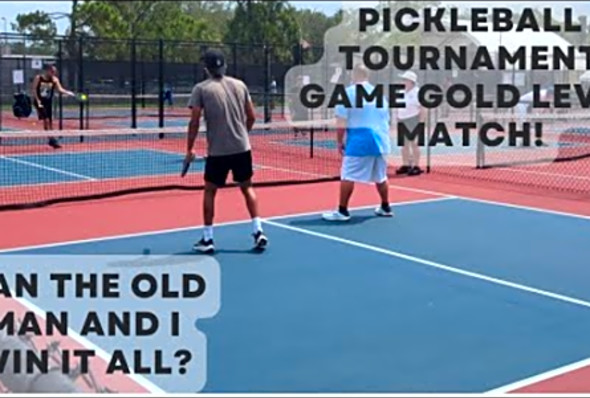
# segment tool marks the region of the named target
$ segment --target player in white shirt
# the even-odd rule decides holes
[[[403,123],[409,131],[413,131],[419,123],[424,122],[426,114],[425,110],[419,102],[419,91],[417,75],[411,71],[407,71],[400,76],[405,86],[404,101],[405,107],[397,109],[396,116],[396,123]],[[401,151],[402,157],[402,165],[395,173],[399,175],[404,174],[411,176],[416,176],[422,174],[420,167],[420,149],[418,143],[418,138],[411,141],[406,140]]]

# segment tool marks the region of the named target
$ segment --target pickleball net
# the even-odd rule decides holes
[[[542,125],[542,145],[537,147],[535,133],[531,137],[530,145],[524,145],[523,140],[517,140],[516,144],[511,146],[507,132],[490,133],[491,138],[504,138],[503,144],[498,146],[486,146],[477,137],[473,135],[473,144],[468,151],[458,152],[451,156],[442,156],[438,148],[433,148],[430,158],[432,163],[431,167],[433,174],[453,177],[460,181],[481,183],[500,188],[505,186],[530,190],[562,192],[585,195],[590,195],[590,112],[535,113],[519,116],[511,112],[501,113],[490,113],[480,112],[474,117],[479,127],[489,123],[497,123],[506,128],[511,122],[521,127],[525,123],[529,123],[533,132],[536,122]]]
[[[198,190],[204,187],[204,158],[196,158],[186,178],[180,176],[186,149],[186,128],[170,128],[156,129],[63,130],[54,132],[63,147],[57,151],[47,145],[47,133],[40,131],[24,131],[0,133],[0,210],[9,210],[43,206],[58,203],[111,197],[136,193],[172,190]],[[340,172],[340,157],[336,149],[335,127],[332,120],[320,120],[311,122],[257,124],[250,135],[255,169],[254,183],[259,186],[268,186],[337,180]],[[203,157],[205,153],[204,126],[195,146],[198,155]]]

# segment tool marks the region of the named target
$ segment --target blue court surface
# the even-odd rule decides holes
[[[217,258],[221,267],[221,309],[214,318],[198,321],[209,342],[206,392],[482,392],[590,357],[590,244],[590,223],[589,219],[452,198],[444,198],[397,205],[395,219],[375,219],[371,209],[355,211],[353,221],[347,225],[326,224],[318,214],[267,219],[264,226],[272,244],[264,255],[249,252],[251,225],[246,221],[216,227]],[[148,247],[152,254],[187,254],[200,233],[198,229],[182,230],[43,247],[18,253],[59,254],[141,254]],[[191,380],[178,376],[148,379],[169,392],[194,392]],[[112,338],[91,338],[92,342],[109,352],[118,345]],[[170,302],[153,299],[153,311],[169,311]],[[34,303],[45,309],[57,305],[49,296]],[[156,346],[167,341],[137,339],[137,346]],[[81,316],[88,309],[82,300],[75,308]]]
[[[171,175],[179,175],[185,154],[146,149],[134,149],[132,150],[122,150],[87,152],[62,152],[28,155],[0,156],[0,180],[3,186],[13,186],[68,182],[102,180],[106,179]],[[204,159],[197,159],[191,167],[189,173],[202,173],[204,169]]]

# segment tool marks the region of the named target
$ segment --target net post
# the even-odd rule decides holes
[[[426,146],[427,144],[426,151],[426,172],[428,175],[431,171],[431,153],[432,149],[431,148],[430,143],[432,136],[432,110],[428,107],[427,113],[426,128],[427,132],[426,135],[427,139]]]
[[[160,39],[159,42],[158,69],[158,80],[159,90],[158,109],[158,124],[160,128],[164,128],[164,43],[163,39]]]
[[[137,128],[137,109],[136,98],[137,90],[136,83],[137,85],[136,78],[136,40],[134,37],[131,41],[131,52],[130,56],[131,72],[131,108],[131,128]]]
[[[1,52],[0,50],[0,130],[1,132],[3,127],[2,124],[3,104],[5,92],[4,94],[4,80],[3,76],[4,66],[2,65],[4,60],[4,47],[0,46],[2,50]],[[4,42],[2,45],[7,47],[8,49],[8,38],[6,37],[4,38]],[[0,144],[1,142],[1,137],[0,139]]]
[[[315,128],[312,123],[310,130],[310,158],[314,158],[314,140]]]
[[[272,48],[265,44],[264,47],[264,110],[264,115],[265,123],[269,123],[271,120],[270,100],[271,68],[271,56]]]
[[[84,87],[84,73],[83,52],[84,40],[82,36],[78,39],[78,91],[83,93]],[[80,130],[84,130],[84,105],[81,101],[79,104],[79,126]],[[81,141],[83,141],[83,137],[81,137]]]
[[[141,106],[142,110],[146,108],[145,95],[145,62],[144,57],[142,54],[140,57],[140,82],[141,80],[140,86]]]
[[[23,53],[21,58],[21,62],[22,62],[21,66],[22,67],[18,68],[23,70],[23,79],[25,83],[27,80],[27,67],[26,63],[27,59],[27,39],[26,35],[23,39]],[[20,84],[17,86],[19,92],[22,92],[27,89],[24,87],[25,86]]]
[[[59,38],[58,43],[57,66],[60,73],[63,73],[63,41]],[[63,131],[63,96],[60,92],[58,100],[58,125],[59,123],[58,129]]]
[[[475,111],[475,116],[477,135],[476,163],[476,169],[481,169],[485,168],[485,150],[479,132],[483,125],[484,118],[481,111],[478,107]]]
[[[431,134],[431,119],[432,115],[430,107],[427,111],[426,121],[425,125],[427,142],[426,143],[426,152],[427,156],[426,157],[427,161],[426,168],[426,173],[430,173],[431,148],[430,146]],[[426,69],[424,73],[424,80],[425,84],[429,83],[428,79],[429,79],[428,69]],[[415,166],[419,166],[419,164]]]
[[[90,96],[89,90],[87,88],[85,91],[86,99],[83,103],[84,106],[85,104],[86,122],[86,128],[87,130],[90,129],[90,125],[89,127],[90,121],[90,113],[89,109],[88,100]]]

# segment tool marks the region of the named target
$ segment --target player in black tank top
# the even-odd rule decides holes
[[[39,120],[43,121],[44,130],[48,131],[53,130],[53,126],[52,122],[53,116],[53,101],[55,90],[62,94],[69,96],[75,96],[74,93],[63,88],[57,76],[57,68],[53,65],[49,64],[44,66],[44,73],[35,77],[32,88],[34,99],[34,105],[38,115]],[[62,147],[56,138],[50,136],[48,144],[55,149]]]

